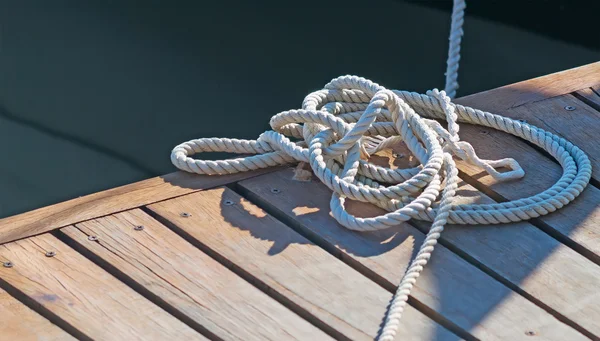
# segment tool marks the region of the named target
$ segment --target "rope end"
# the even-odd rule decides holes
[[[294,171],[294,175],[292,179],[296,181],[306,182],[311,181],[312,177],[312,172],[305,169],[304,170],[304,166],[308,163],[302,162],[300,162],[297,166]]]
[[[506,159],[494,160],[486,160],[483,161],[493,169],[486,169],[490,175],[496,180],[501,182],[502,181],[513,180],[523,178],[525,174],[524,170],[516,160],[511,158],[504,158]],[[499,168],[500,167],[506,167],[512,170],[506,172],[499,172],[494,169]]]

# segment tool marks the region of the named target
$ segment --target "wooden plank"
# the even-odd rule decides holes
[[[597,111],[600,111],[600,86],[594,88],[591,87],[578,90],[574,93],[575,96]]]
[[[205,176],[186,173],[180,171],[81,197],[10,217],[0,219],[0,244],[39,234],[79,222],[138,207],[152,203],[209,188],[220,186],[228,183],[273,171],[275,169],[266,169],[257,171],[221,176]]]
[[[214,189],[180,197],[151,205],[148,208],[163,219],[167,219],[173,227],[205,251],[244,275],[247,279],[269,291],[280,300],[328,326],[338,333],[340,339],[371,340],[375,338],[385,315],[385,310],[391,299],[391,293],[387,291],[300,235],[229,189]],[[409,305],[404,324],[399,333],[399,339],[416,340],[454,340],[458,338]],[[181,212],[190,213],[191,217],[180,217]]]
[[[14,298],[5,291],[0,289],[0,316],[3,316],[0,320],[0,339],[4,340],[41,341],[49,341],[76,340],[72,336],[67,333]]]
[[[526,221],[503,225],[481,225],[477,226],[447,225],[441,239],[445,244],[475,260],[513,286],[534,300],[548,307],[568,319],[570,325],[591,337],[598,339],[600,334],[600,297],[597,293],[600,286],[600,267]],[[456,204],[468,204],[475,203],[488,204],[496,202],[463,181],[457,193]],[[432,223],[414,220],[414,224],[425,233],[430,227]]]
[[[15,265],[11,268],[0,267],[0,278],[4,283],[27,296],[34,304],[38,304],[62,321],[78,339],[111,340],[141,340],[154,339],[187,340],[205,340],[205,338],[149,301],[53,236],[48,234],[38,236],[6,244],[0,246],[0,259],[9,260]],[[57,252],[55,257],[45,257],[47,251]]]
[[[578,339],[584,336],[565,325],[531,302],[507,288],[441,245],[438,245],[430,263],[425,269],[412,293],[413,298],[481,339],[489,340],[500,339],[528,339],[527,333],[532,331],[544,339]],[[282,171],[238,183],[253,200],[257,200],[295,223],[297,227],[312,234],[322,242],[340,250],[343,258],[349,259],[367,273],[393,286],[397,285],[409,262],[424,238],[424,234],[411,225],[405,224],[378,232],[360,233],[353,232],[337,224],[329,215],[330,190],[318,181],[306,182],[292,181],[290,172]],[[352,205],[352,212],[361,216],[370,216],[381,212],[377,207],[365,204]],[[270,189],[275,187],[281,190],[273,194]]]
[[[523,179],[515,181],[497,182],[479,169],[464,162],[458,162],[459,169],[463,172],[461,176],[470,183],[495,199],[504,200],[513,200],[534,195],[545,190],[553,185],[562,176],[562,167],[517,137],[499,131],[484,129],[480,127],[462,124],[460,135],[462,140],[472,143],[480,157],[486,159],[495,159],[511,157],[517,160],[524,169],[526,174]],[[543,224],[542,228],[563,242],[568,244],[596,262],[600,262],[600,190],[592,185],[588,185],[581,195],[568,205],[553,213],[536,219]]]
[[[499,113],[505,110],[518,107],[526,104],[569,93],[581,89],[600,85],[600,62],[597,62],[575,68],[540,77],[482,92],[457,99],[456,103],[495,113]]]
[[[120,273],[144,288],[164,301],[179,313],[186,316],[218,338],[224,340],[322,340],[331,339],[327,335],[265,294],[140,210],[136,209],[67,227],[61,230],[85,249],[117,269]],[[88,238],[92,234],[99,238],[98,243],[89,243]],[[142,231],[135,231],[135,226],[144,226]]]
[[[448,225],[441,239],[450,246],[474,260],[520,290],[534,300],[552,309],[570,320],[570,324],[590,337],[598,339],[600,334],[600,298],[596,293],[600,283],[600,267],[526,221],[505,225],[482,225],[478,226]],[[490,138],[489,133],[480,134],[481,129],[473,126],[462,126],[460,136],[474,139],[473,143],[477,142],[483,151],[488,152],[491,148],[497,153],[508,149],[499,142]],[[509,148],[507,154],[515,153],[519,162],[523,165],[546,165],[551,171],[546,170],[545,175],[558,178],[561,174],[559,166],[540,155]],[[488,204],[496,202],[463,181],[459,189],[455,204]],[[533,181],[544,178],[543,173],[529,174],[525,180],[506,183],[515,186],[507,192],[513,192],[524,186],[522,181]],[[386,158],[383,165],[407,168],[407,158],[396,160],[391,164],[391,158]],[[403,143],[394,146],[394,153],[409,155],[410,152]],[[420,227],[422,231],[428,231],[430,222],[420,222],[415,220],[414,224]],[[460,161],[458,166],[469,167],[467,171],[480,171]],[[519,159],[523,154],[542,160]],[[502,138],[495,133],[490,133],[493,138]],[[531,151],[529,146],[520,144],[527,151]],[[590,207],[598,207],[591,200]],[[600,192],[592,187],[593,191]]]
[[[562,320],[588,336],[597,339],[600,334],[600,296],[596,295],[597,289],[600,285],[600,267],[526,221],[511,224],[469,226],[459,225],[448,225],[440,240],[455,251],[465,255],[508,285],[520,291],[529,298],[553,311],[555,316],[561,315]],[[460,182],[454,204],[492,204],[497,202],[464,182]],[[381,152],[383,156],[374,161],[382,166],[408,168],[408,157],[397,159],[389,157],[392,153],[410,155],[410,151],[403,142],[393,146],[394,150]],[[432,223],[414,220],[412,224],[418,227],[426,234]],[[473,136],[473,126],[469,126],[462,133]],[[485,141],[481,146],[499,145],[490,141]]]
[[[598,148],[598,137],[600,133],[600,112],[587,105],[576,98],[572,94],[568,94],[537,102],[525,105],[505,112],[501,112],[501,114],[508,117],[527,120],[527,122],[565,138],[583,150],[589,156],[592,166],[592,175],[595,180],[600,182],[600,151]],[[575,110],[566,110],[567,107],[573,107]]]
[[[447,245],[477,262],[490,271],[537,302],[557,312],[570,321],[568,323],[592,338],[599,339],[600,331],[600,298],[596,293],[600,283],[600,267],[526,221],[505,225],[481,225],[476,227],[459,225],[448,225],[441,239]],[[460,135],[470,137],[487,152],[489,148],[497,148],[496,153],[508,149],[498,141],[490,140],[489,133],[481,134],[479,128],[472,126],[462,126]],[[488,204],[496,202],[471,186],[462,182],[459,189],[455,204]],[[555,169],[556,164],[542,156],[542,161],[517,159],[524,165],[542,165],[544,161],[557,179],[560,175],[560,169]],[[394,153],[409,155],[408,148],[402,143],[394,146]],[[431,223],[414,220],[414,224],[424,231],[429,229]],[[395,166],[407,168],[407,157],[394,162]],[[514,191],[523,186],[522,181],[513,181],[514,187],[509,191]],[[534,180],[544,178],[540,172],[524,180]],[[520,157],[528,154],[515,149],[507,151],[516,153]],[[459,166],[471,167],[467,163],[459,162]],[[384,166],[393,166],[388,158]],[[531,149],[526,145],[522,145],[527,149]]]

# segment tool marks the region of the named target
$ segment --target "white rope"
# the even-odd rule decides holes
[[[456,90],[458,89],[458,82],[457,82],[460,57],[460,48],[463,34],[464,34],[462,27],[464,23],[464,13],[466,6],[465,0],[453,0],[453,10],[451,18],[451,24],[449,42],[449,49],[447,62],[445,91],[450,98],[454,98],[456,94]]]
[[[586,186],[591,176],[591,163],[583,152],[567,140],[534,126],[505,117],[452,103],[451,99],[457,88],[457,74],[465,4],[463,0],[454,0],[446,86],[446,91],[433,90],[425,94],[387,89],[366,79],[354,76],[344,76],[334,79],[321,90],[311,93],[305,98],[301,109],[284,111],[272,117],[270,123],[272,130],[264,132],[257,140],[243,140],[223,138],[203,138],[182,143],[173,149],[171,159],[176,168],[189,172],[212,175],[242,172],[297,162],[308,163],[318,178],[333,191],[330,207],[334,218],[342,225],[352,230],[369,231],[387,228],[415,218],[434,222],[417,254],[401,280],[390,307],[379,340],[393,341],[410,292],[428,260],[446,223],[459,224],[495,224],[522,221],[550,213],[573,201]],[[563,175],[552,187],[534,196],[504,203],[452,205],[459,179],[453,155],[481,168],[499,181],[522,178],[524,171],[514,159],[484,160],[479,158],[470,144],[460,140],[458,122],[480,125],[509,133],[535,144],[557,160],[563,168]],[[378,166],[360,158],[390,146],[401,139],[421,165],[408,169],[392,169]],[[370,218],[355,217],[345,210],[345,198],[374,204],[386,210],[386,214]],[[216,161],[198,160],[189,156],[204,152],[222,152],[256,154],[248,157]],[[497,167],[509,167],[511,171],[499,173]],[[436,120],[446,120],[449,129],[444,128]],[[290,137],[301,141],[292,142]]]

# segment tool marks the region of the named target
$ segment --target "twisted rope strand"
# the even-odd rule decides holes
[[[449,42],[450,42],[447,62],[445,91],[450,98],[454,98],[458,87],[458,82],[457,82],[460,57],[460,49],[462,38],[464,32],[462,28],[464,23],[464,13],[466,6],[465,0],[453,0],[453,11],[451,17],[451,24]]]
[[[378,340],[393,341],[411,290],[430,257],[446,223],[457,224],[496,224],[522,221],[554,212],[575,199],[587,185],[591,176],[591,162],[583,151],[565,139],[532,125],[480,110],[452,103],[458,85],[457,79],[465,4],[464,0],[454,0],[445,91],[432,90],[424,94],[388,89],[366,79],[355,76],[342,76],[334,79],[319,90],[307,95],[300,109],[284,111],[272,117],[269,123],[272,129],[261,134],[257,140],[245,140],[222,138],[201,138],[176,145],[171,154],[172,163],[178,168],[188,172],[211,175],[236,173],[298,162],[309,164],[316,176],[333,192],[330,204],[332,215],[342,225],[355,231],[369,231],[387,228],[414,218],[433,222],[417,254],[402,278],[390,306]],[[540,147],[557,160],[563,169],[563,174],[552,187],[536,195],[508,202],[489,204],[453,204],[459,178],[453,155],[483,169],[498,181],[520,179],[526,174],[515,159],[487,160],[479,158],[470,144],[460,140],[458,121],[496,129],[519,137]],[[401,140],[421,164],[417,167],[406,169],[393,169],[376,165],[361,158],[387,148]],[[386,214],[369,218],[356,217],[347,212],[344,205],[347,198],[374,204],[386,210]],[[212,161],[194,159],[189,156],[204,152],[225,152],[254,155],[235,159]],[[498,167],[509,167],[510,172],[497,172]],[[437,120],[446,120],[446,129]],[[293,143],[290,138],[301,139]]]

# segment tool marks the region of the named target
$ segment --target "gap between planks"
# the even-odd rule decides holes
[[[259,290],[162,224],[139,209],[135,209],[62,229],[61,233],[81,251],[115,276],[178,318],[202,330],[207,337],[214,340],[246,340],[285,339],[284,335],[293,335],[302,338],[324,338],[325,334],[309,332],[315,328],[305,328],[310,324]],[[98,236],[98,242],[90,243],[87,239],[88,235]],[[134,226],[143,226],[143,230],[135,231]]]
[[[192,236],[184,230],[145,207],[142,207],[142,210],[158,221],[185,240],[213,259],[233,272],[237,275],[292,311],[316,327],[338,340],[350,340],[350,339],[330,326],[313,314],[270,287],[264,282],[259,279],[233,262],[208,247]]]
[[[397,287],[362,264],[333,245],[317,234],[301,227],[298,221],[291,219],[284,213],[277,208],[269,204],[253,193],[236,183],[233,183],[226,186],[239,195],[289,227],[299,234],[341,261],[348,265],[359,273],[372,281],[391,293],[395,293]],[[416,309],[442,326],[451,331],[465,340],[478,340],[474,336],[442,315],[416,299],[409,295],[408,304]],[[159,219],[163,219],[159,215]],[[165,221],[171,225],[169,221]]]
[[[15,299],[36,313],[40,315],[49,321],[54,325],[63,330],[78,340],[87,341],[92,341],[93,339],[65,320],[39,302],[5,280],[0,275],[0,288],[4,290]]]
[[[361,319],[350,322],[358,316],[350,314],[352,320],[343,320],[350,325],[362,326],[375,322],[380,328],[384,312],[373,315],[373,311],[385,308],[384,303],[389,303],[391,296],[371,281],[318,247],[311,247],[312,243],[284,224],[250,203],[245,208],[251,210],[250,216],[241,220],[231,215],[232,210],[237,210],[235,205],[228,209],[228,213],[220,213],[214,208],[199,210],[200,206],[211,207],[216,196],[226,197],[233,202],[244,205],[242,199],[229,190],[217,189],[197,194],[202,195],[201,205],[188,206],[191,197],[184,197],[154,205],[146,209],[152,216],[215,259],[228,267],[272,297],[301,314],[309,309],[331,323],[340,325],[337,319],[331,319],[331,313],[346,314],[353,311],[361,311]],[[260,250],[271,239],[292,245],[278,251],[277,257],[288,259],[284,268],[270,251],[266,254]],[[180,224],[178,210],[185,210],[204,220],[196,222],[192,225]],[[348,301],[345,295],[350,295],[356,288],[348,287],[349,283],[362,283],[363,291],[358,298]],[[215,223],[212,219],[221,219],[227,216],[238,221],[237,228]],[[322,290],[329,293],[327,298],[321,298],[317,306],[305,305],[314,300],[313,293]],[[412,319],[415,329],[423,323],[413,319],[419,316],[414,308],[408,307],[406,319]],[[399,332],[406,338],[413,339],[418,338],[422,339],[424,335],[414,334],[420,330],[405,329]],[[456,335],[465,340],[476,340],[473,336],[459,328],[453,328]],[[446,340],[449,336],[445,330],[449,330],[448,326],[441,326],[436,329],[436,337]],[[298,267],[294,260],[305,262],[314,258],[315,262]],[[231,248],[230,242],[245,246],[240,250],[237,245],[234,252]],[[235,242],[229,241],[227,237],[231,233],[235,234]],[[306,287],[310,282],[318,287],[310,289]],[[220,227],[222,231],[212,232],[215,226]],[[250,237],[240,231],[252,231]],[[212,222],[208,228],[206,225],[206,219]],[[221,233],[224,235],[212,236],[213,233]],[[244,250],[250,254],[240,255]],[[375,338],[376,334],[372,334],[369,339]],[[375,304],[366,304],[366,300]],[[287,274],[282,278],[282,271]],[[386,297],[382,302],[382,294]]]
[[[0,257],[4,260],[11,260],[15,265],[10,268],[0,268],[1,285],[12,291],[15,297],[39,313],[46,315],[51,321],[64,329],[80,340],[136,339],[150,337],[197,340],[207,340],[204,336],[196,332],[160,308],[144,298],[124,283],[121,282],[51,234],[46,234],[0,246]],[[56,252],[51,258],[45,255],[50,250]]]
[[[556,308],[554,308],[547,304],[541,299],[524,290],[507,278],[503,278],[499,273],[488,266],[482,260],[478,260],[468,252],[469,248],[459,246],[447,241],[455,235],[454,230],[462,227],[449,225],[446,233],[442,235],[440,242],[450,248],[456,253],[473,264],[479,267],[490,275],[538,305],[572,327],[593,339],[597,339],[597,336],[572,318],[567,317]],[[565,238],[550,226],[543,219],[537,218],[529,221],[516,223],[524,228],[530,224],[549,235],[548,241],[556,240],[564,245],[569,247],[582,256],[578,258],[576,254],[569,255],[569,252],[561,252],[564,261],[569,260],[574,262],[570,270],[572,274],[577,274],[574,268],[585,265],[591,273],[588,275],[600,278],[599,269],[596,262],[597,255],[584,248],[580,245],[572,241]],[[462,171],[459,176],[467,183],[475,187],[475,189],[480,191],[479,203],[486,204],[508,200]],[[429,223],[418,221],[410,221],[409,223],[418,228],[425,234],[429,226]],[[582,200],[586,197],[589,198],[591,190],[593,193],[599,192],[594,188],[590,188],[579,200],[570,204],[571,206],[583,204]],[[593,295],[593,292],[584,277],[579,280],[584,282],[580,285],[582,291],[588,289],[587,294]],[[473,139],[474,133],[474,126],[466,126],[464,130],[465,136]],[[398,166],[402,168],[408,166],[400,160],[395,160],[394,164],[389,163],[384,165],[389,167]],[[410,153],[404,144],[402,144],[393,148],[402,148],[402,150],[396,150],[396,153]],[[457,198],[457,203],[471,203],[472,199],[465,199],[459,195]],[[522,235],[529,236],[533,236],[532,231],[526,229],[519,231]],[[482,143],[482,146],[497,145],[498,143],[487,141],[489,143]],[[534,153],[528,153],[530,154],[547,162],[548,160]],[[492,155],[491,158],[506,157],[508,155]],[[548,244],[542,238],[539,241],[540,245]],[[486,137],[478,136],[479,141],[486,140],[488,133]],[[459,189],[458,194],[467,187],[463,185]],[[595,333],[599,332],[598,326],[593,326]],[[577,280],[577,277],[564,279],[562,280]],[[560,267],[560,262],[556,261],[553,263]],[[459,167],[464,166],[464,162],[459,162]],[[481,235],[484,237],[494,238],[494,236]],[[499,149],[506,149],[505,146],[500,145]],[[589,265],[583,257],[590,261]],[[537,240],[533,241],[528,238],[529,242],[536,242]],[[513,245],[521,246],[518,242]],[[492,198],[485,198],[486,194]],[[519,153],[519,157],[525,153]],[[520,252],[516,248],[514,252]],[[526,162],[525,166],[530,166]],[[462,237],[467,237],[471,235],[466,235]],[[555,253],[557,250],[551,250]],[[493,148],[485,151],[493,150]],[[459,238],[455,238],[455,242]],[[597,310],[596,314],[600,314]]]
[[[527,221],[529,223],[542,231],[552,238],[558,241],[597,265],[600,265],[600,255],[597,254],[561,233],[559,232],[550,225],[538,218],[534,218]],[[492,190],[475,179],[461,171],[459,171],[459,177],[468,184],[472,186],[498,203],[507,202],[510,200]]]
[[[325,187],[319,184],[315,183],[305,190],[312,194],[303,193],[302,195],[299,192],[303,186],[288,179],[284,172],[280,172],[267,178],[256,178],[255,181],[250,181],[253,185],[246,182],[242,183],[244,187],[249,188],[262,196],[263,195],[269,199],[264,200],[260,199],[260,196],[249,196],[253,202],[257,202],[257,200],[261,200],[261,206],[266,209],[270,210],[271,214],[276,215],[287,223],[302,230],[309,230],[307,236],[314,240],[316,231],[320,231],[322,230],[328,241],[323,241],[320,235],[316,237],[319,244],[324,245],[324,247],[331,251],[333,247],[331,239],[332,240],[339,237],[329,237],[335,232],[327,231],[325,230],[331,230],[324,225],[337,225],[329,216],[325,217],[324,212],[329,210],[327,204],[321,201],[328,199],[323,199],[320,197],[328,197],[329,191],[324,191]],[[373,270],[370,264],[368,269],[363,265],[358,266],[363,268],[366,275],[378,282],[385,281],[389,281],[389,279],[381,278],[382,275],[378,273],[373,274]],[[285,195],[280,193],[279,195],[279,199],[270,194],[269,187],[271,186],[276,186],[279,188],[284,188]],[[356,261],[344,253],[341,257],[351,265],[356,266]],[[338,241],[341,249],[346,249],[349,242],[350,241],[342,240],[340,235]],[[433,262],[445,262],[445,260],[442,261],[440,257],[444,258],[449,256],[445,251],[442,257],[441,253]],[[335,233],[340,233],[346,235],[344,236],[350,235],[350,232],[338,227]],[[293,214],[289,212],[288,206],[295,204],[298,210],[294,210]],[[284,214],[278,207],[282,201],[287,203],[281,205],[286,207]],[[397,230],[399,234],[401,231],[406,230],[406,227],[401,227],[397,229],[392,229],[392,233]],[[309,213],[312,211],[311,207],[318,207],[321,212]],[[387,289],[392,289],[393,285],[386,283],[382,283]],[[334,254],[339,256],[340,250],[336,249],[332,251]],[[301,195],[305,199],[301,200],[292,199]],[[356,253],[356,248],[352,247],[348,252]],[[290,197],[290,191],[299,194]],[[430,270],[433,272],[440,269],[436,266],[434,270]],[[282,183],[283,178],[290,180]],[[310,204],[306,199],[311,196]],[[300,224],[295,219],[303,220]],[[388,265],[380,269],[387,269]],[[490,278],[490,283],[495,281]],[[394,271],[388,268],[386,271]],[[424,297],[421,293],[418,297]],[[374,249],[381,249],[381,247],[377,247]],[[443,251],[439,249],[438,254]],[[367,244],[372,246],[372,242]],[[524,297],[522,301],[527,301]],[[284,217],[279,216],[283,213]],[[295,215],[296,218],[290,218]],[[356,239],[361,237],[352,237]],[[508,289],[507,288],[508,292],[513,292]],[[401,264],[397,266],[405,266]],[[371,235],[370,233],[365,236]],[[380,257],[379,255],[374,258]],[[290,215],[287,217],[284,215]],[[394,276],[398,275],[394,273]]]
[[[248,200],[301,234],[357,270],[392,293],[396,291],[396,286],[376,272],[366,266],[336,247],[316,233],[306,228],[298,221],[290,217],[284,212],[264,198],[245,187],[238,184],[230,185],[237,192]],[[567,325],[593,340],[600,340],[600,339],[580,325],[568,318],[517,286],[487,266],[483,263],[451,243],[446,241],[443,234],[439,241],[441,245],[508,288],[543,309],[563,323]],[[432,318],[450,326],[460,328],[441,314],[435,311],[422,302],[410,295],[409,303]],[[426,235],[427,229],[422,225],[418,225],[412,222],[407,222],[412,226]]]
[[[507,287],[532,302],[552,315],[562,322],[566,324],[593,340],[600,340],[599,338],[579,324],[561,313],[544,302],[501,275],[489,266],[458,246],[449,241],[445,237],[441,237],[438,241],[442,245],[465,260]],[[428,232],[427,223],[420,223],[420,224],[410,221],[409,224],[425,234]]]
[[[53,235],[79,253],[100,267],[147,299],[187,325],[210,340],[221,341],[223,340],[212,333],[204,327],[158,296],[154,294],[149,290],[126,274],[120,271],[114,266],[97,255],[84,247],[79,243],[60,230],[52,231]]]
[[[52,312],[36,302],[21,291],[0,278],[0,308],[2,308],[3,314],[0,324],[0,329],[3,337],[9,336],[13,340],[20,340],[24,339],[31,340],[37,339],[38,335],[44,335],[44,340],[52,341],[65,340],[90,340],[87,336],[83,334],[71,325]]]
[[[33,237],[27,240],[13,242],[5,245],[1,248],[11,249],[20,248],[17,244],[21,244],[29,242],[34,243],[35,239],[43,238],[46,246],[44,249],[52,248],[48,242],[53,240],[54,247],[58,248],[56,256],[48,258],[41,258],[41,260],[50,262],[55,261],[60,257],[67,257],[64,259],[71,259],[81,257],[79,263],[87,257],[88,263],[91,259],[97,266],[92,265],[90,268],[89,263],[86,269],[95,269],[96,274],[103,269],[109,273],[118,280],[119,285],[125,285],[136,292],[142,294],[142,296],[158,306],[157,309],[161,308],[174,317],[192,327],[198,332],[203,335],[212,340],[246,340],[253,339],[260,340],[267,339],[262,337],[256,338],[250,337],[250,333],[239,335],[242,338],[234,338],[230,337],[222,338],[207,330],[202,326],[199,327],[197,323],[190,323],[190,319],[176,309],[167,303],[161,302],[160,298],[147,290],[140,284],[123,273],[118,271],[112,264],[99,260],[99,256],[88,250],[81,243],[81,241],[75,241],[73,231],[77,231],[82,234],[81,239],[92,244],[88,245],[104,247],[100,245],[106,236],[101,236],[100,230],[96,241],[89,241],[87,237],[92,235],[86,233],[80,228],[69,226],[68,232],[56,231],[55,234],[60,235],[60,238],[56,238],[48,233],[38,237]],[[49,291],[45,294],[39,294],[35,291],[31,293],[31,288],[27,289],[30,292],[27,294],[22,292],[6,281],[0,280],[0,285],[7,288],[14,296],[18,297],[20,301],[26,302],[33,310],[38,312],[49,318],[52,322],[66,330],[79,340],[89,340],[96,339],[98,335],[98,330],[93,331],[91,336],[81,330],[88,328],[81,325],[82,321],[78,319],[76,320],[79,327],[72,326],[71,324],[59,316],[73,315],[77,315],[77,312],[60,311],[56,314],[45,307],[44,302],[68,302],[68,298],[61,294],[54,295],[55,291]],[[292,317],[297,320],[284,322],[280,321],[278,325],[283,326],[289,330],[282,332],[281,337],[275,338],[278,340],[298,337],[301,339],[315,339],[323,340],[328,339],[324,333],[315,328],[305,328],[310,325],[308,321],[303,320],[292,312],[281,306],[280,311],[275,319],[271,315],[272,320],[281,319],[288,317]],[[143,223],[149,223],[148,219],[154,221],[153,227],[160,226],[171,233],[171,239],[179,240],[186,245],[189,245],[188,250],[192,249],[197,251],[196,258],[201,251],[196,249],[193,245],[189,244],[166,227],[155,221],[144,213],[138,210],[141,215],[147,217]],[[259,301],[254,305],[250,304],[241,308],[248,307],[252,310],[252,314],[246,316],[255,315],[256,309],[260,310],[259,306],[264,308],[270,304],[279,305],[276,301],[268,299],[268,300]],[[20,259],[15,266],[14,270],[24,269],[31,272],[25,268],[21,268],[27,266],[21,257],[16,257]],[[238,278],[238,283],[245,284],[246,289],[251,288],[259,292],[258,289],[254,288],[251,284],[247,284],[244,280],[231,273],[231,276]],[[192,339],[186,329],[181,329],[181,335],[187,339]],[[270,320],[267,318],[264,323],[260,324],[261,328],[266,325],[269,325]],[[40,285],[48,280],[44,281],[44,273],[39,279]],[[72,284],[68,284],[63,290],[69,290]],[[245,290],[243,294],[248,295],[253,291]],[[147,318],[143,314],[138,317],[143,320]],[[264,316],[265,311],[262,311],[262,314],[257,315],[258,318]],[[233,330],[239,330],[241,326],[237,325]],[[93,304],[89,311],[93,311],[95,306]],[[208,269],[204,268],[201,272],[206,273]],[[339,337],[340,340],[348,340],[347,338]],[[11,259],[5,257],[8,255],[3,255],[2,259]],[[9,278],[16,276],[16,274],[11,274]],[[105,339],[106,335],[103,335],[99,338]],[[82,274],[80,276],[89,276],[89,274]],[[276,313],[278,309],[274,309],[272,313]],[[4,271],[11,271],[12,269],[4,269]],[[235,281],[229,281],[226,283],[235,283]],[[122,216],[129,213],[117,214]],[[318,331],[318,333],[311,332],[311,330]],[[106,218],[101,218],[100,221],[106,220]],[[180,246],[177,250],[183,250]],[[210,259],[208,255],[205,259]],[[215,262],[220,267],[222,265]],[[71,307],[70,302],[67,306]],[[245,301],[248,298],[244,296]],[[123,304],[129,303],[124,301]],[[15,281],[14,277],[11,281]],[[94,324],[98,324],[97,320]],[[70,265],[73,265],[72,260]],[[103,293],[103,290],[98,291]],[[142,217],[138,219],[144,219]],[[159,276],[157,278],[163,278]],[[216,299],[220,300],[220,297]],[[205,304],[206,302],[200,303]],[[447,338],[447,340],[452,340]]]
[[[591,182],[575,200],[559,210],[551,214],[533,219],[531,223],[600,266],[600,226],[597,222],[600,218],[598,207],[600,200],[600,190],[597,186],[600,163],[600,152],[594,142],[600,126],[600,113],[571,95],[567,94],[554,97],[500,113],[514,119],[523,119],[546,130],[559,134],[579,147],[589,156],[593,169]],[[525,177],[518,181],[496,182],[479,169],[459,160],[457,164],[464,180],[498,201],[506,201],[527,197],[545,190],[554,184],[563,173],[561,167],[556,160],[535,146],[509,134],[494,130],[482,130],[481,127],[466,124],[461,127],[461,139],[473,143],[477,143],[479,156],[485,159],[496,159],[508,157],[516,159],[525,170]],[[567,111],[566,106],[574,106],[575,110]],[[482,99],[481,106],[485,105]]]
[[[598,128],[600,125],[600,85],[596,86],[582,89],[571,93],[576,99],[588,106],[595,111],[598,117],[599,121],[596,126],[596,133],[598,133],[600,133],[600,128]],[[590,184],[600,189],[600,178],[593,176],[590,180]],[[596,134],[596,138],[598,135]]]
[[[581,89],[571,93],[574,96],[578,99],[594,109],[600,113],[600,86],[595,89],[593,87]]]

